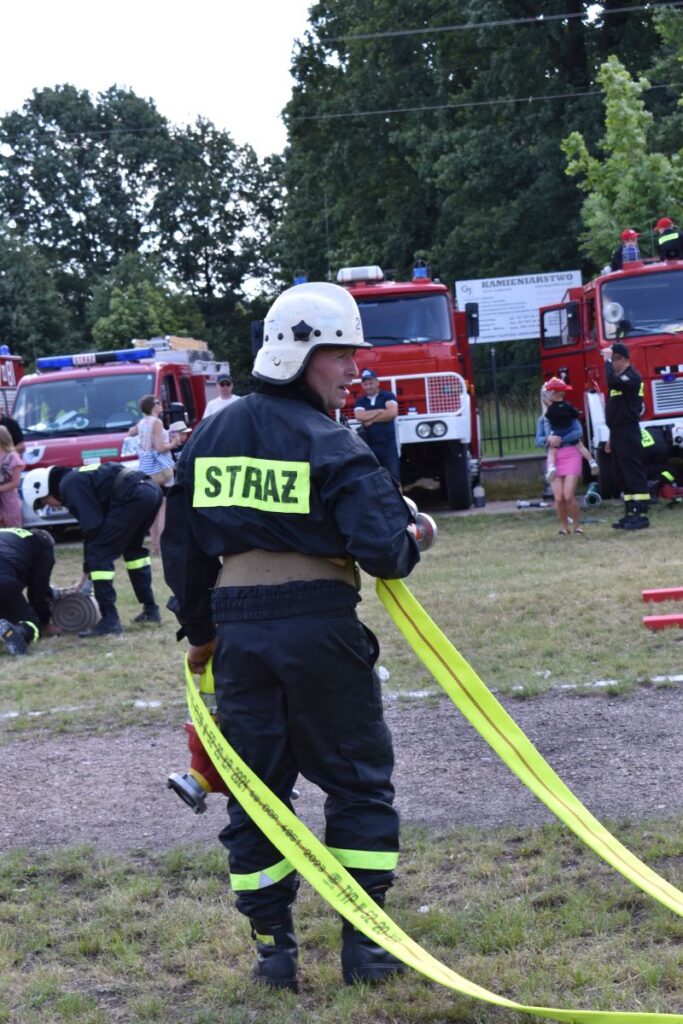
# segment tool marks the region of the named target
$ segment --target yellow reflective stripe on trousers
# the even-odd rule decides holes
[[[267,887],[281,880],[294,871],[294,867],[286,860],[282,860],[271,866],[260,871],[247,874],[230,873],[230,881],[232,889],[236,891],[256,890]]]
[[[394,870],[398,863],[398,851],[371,851],[355,849],[345,849],[328,846],[329,852],[346,868],[373,870]]]
[[[91,571],[89,575],[92,581],[105,580],[109,580],[114,579],[115,575],[115,571]]]
[[[36,642],[40,639],[40,633],[38,627],[34,623],[29,620],[20,620],[20,624],[28,627],[32,631],[33,637],[33,641]]]
[[[0,533],[10,533],[24,539],[33,536],[32,531],[26,529],[20,528],[10,528],[4,527],[0,529]]]
[[[125,568],[130,571],[142,568],[151,565],[151,560],[149,556],[124,563]]]
[[[377,580],[376,587],[380,599],[408,643],[463,714],[505,763],[538,798],[585,843],[635,885],[678,914],[683,914],[683,893],[638,859],[600,824],[562,781],[461,655],[434,623],[402,581]]]
[[[310,465],[306,462],[261,459],[238,456],[224,457],[199,457],[194,460],[194,481],[193,506],[197,508],[206,508],[236,506],[252,508],[267,512],[295,514],[308,514],[310,502]]]
[[[365,934],[404,962],[432,980],[465,995],[536,1016],[574,1024],[683,1024],[683,1015],[637,1012],[620,1012],[562,1009],[525,1005],[496,994],[468,980],[437,960],[400,929],[392,920],[367,894],[347,871],[314,835],[252,771],[228,743],[201,699],[185,659],[187,701],[195,728],[210,758],[233,794],[261,831],[292,865],[326,900],[337,912]]]

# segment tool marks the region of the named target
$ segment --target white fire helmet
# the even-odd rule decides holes
[[[24,475],[21,482],[21,491],[23,499],[28,506],[33,510],[37,501],[48,496],[49,492],[49,479],[50,467],[32,469]]]
[[[367,348],[373,347],[364,341],[360,314],[354,298],[343,288],[335,284],[311,282],[297,285],[283,292],[275,301],[265,317],[263,345],[256,355],[252,375],[261,380],[275,384],[287,384],[297,379],[303,372],[308,359],[313,351],[324,346]]]

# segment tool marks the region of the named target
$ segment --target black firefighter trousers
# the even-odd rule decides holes
[[[393,750],[391,736],[383,717],[380,683],[374,668],[379,649],[374,635],[361,624],[352,608],[276,619],[220,623],[213,662],[219,723],[227,739],[245,761],[291,810],[290,794],[299,772],[325,792],[326,844],[366,890],[390,887],[398,855],[398,814],[393,808]],[[219,836],[229,852],[230,874],[238,910],[249,916],[278,918],[294,900],[299,881],[290,864],[259,830],[231,794],[228,803],[229,823]]]
[[[155,604],[149,553],[143,542],[158,512],[163,496],[159,487],[150,479],[135,473],[126,478],[119,492],[113,497],[101,526],[95,535],[86,540],[84,568],[90,575],[103,622],[108,626],[118,622],[116,603],[116,592],[113,582],[115,574],[114,561],[122,555],[137,600],[144,606],[151,606]]]

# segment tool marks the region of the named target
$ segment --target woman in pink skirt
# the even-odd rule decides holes
[[[580,524],[580,515],[579,506],[576,496],[576,487],[581,474],[581,465],[582,457],[576,445],[567,445],[563,447],[557,447],[556,458],[556,476],[552,479],[551,483],[556,505],[556,510],[560,523],[560,534],[566,535],[572,532],[572,523],[574,534],[583,534]],[[554,447],[560,444],[560,438],[552,434],[547,443]]]

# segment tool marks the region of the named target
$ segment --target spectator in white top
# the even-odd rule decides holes
[[[203,419],[213,415],[220,411],[231,403],[237,400],[241,397],[233,393],[233,382],[231,377],[227,375],[222,375],[218,378],[219,396],[208,402],[203,415]]]

